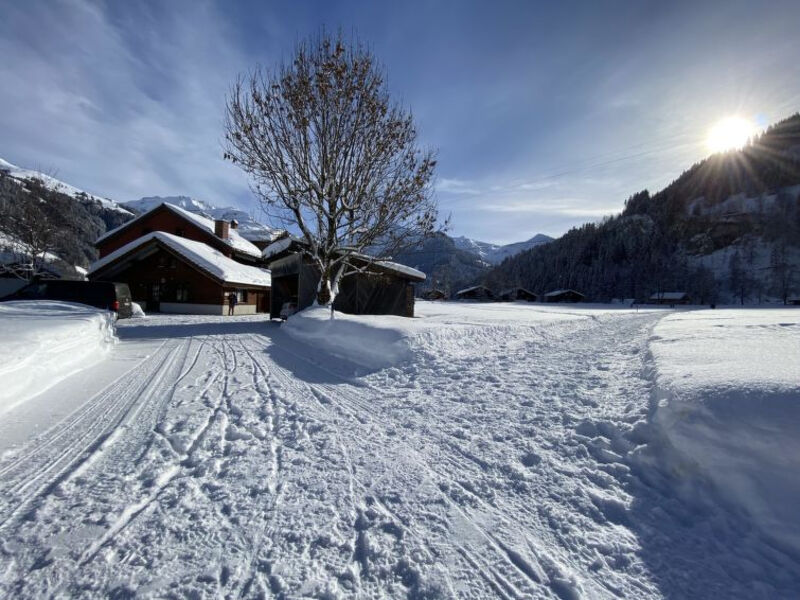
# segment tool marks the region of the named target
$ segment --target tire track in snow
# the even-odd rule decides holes
[[[13,524],[18,516],[42,497],[46,496],[83,464],[92,460],[96,452],[104,451],[121,436],[113,434],[125,422],[129,415],[151,399],[177,359],[176,344],[165,344],[138,367],[97,395],[64,422],[38,438],[3,472],[0,493],[5,499],[0,510],[0,531]],[[151,374],[142,380],[138,377],[141,372],[146,372],[152,367]]]

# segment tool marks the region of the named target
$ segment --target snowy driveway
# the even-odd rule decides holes
[[[277,325],[255,318],[154,317],[120,327],[121,346],[144,344],[154,352],[51,429],[0,461],[0,594],[10,597],[78,596],[147,597],[267,597],[536,598],[789,597],[798,582],[797,564],[769,545],[732,513],[686,505],[671,494],[682,474],[667,473],[651,464],[650,395],[648,340],[653,326],[664,314],[582,310],[566,318],[464,323],[459,329],[435,328],[420,337],[413,361],[355,377],[352,368],[290,338]]]

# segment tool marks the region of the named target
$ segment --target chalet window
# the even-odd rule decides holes
[[[170,259],[169,264],[169,265],[171,269],[175,269],[177,266],[177,261],[174,257]]]
[[[188,285],[184,284],[177,284],[176,289],[176,302],[188,302]]]
[[[240,303],[247,303],[248,299],[247,290],[238,289],[236,290],[236,294],[237,302]]]
[[[162,255],[162,256],[159,257],[158,262],[158,268],[162,268],[166,267],[167,263],[167,257],[166,257]]]

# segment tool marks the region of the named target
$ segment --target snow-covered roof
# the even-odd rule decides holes
[[[581,293],[571,289],[561,289],[555,290],[544,294],[545,297],[552,297],[561,295],[567,293],[571,293],[583,296]]]
[[[500,295],[512,294],[516,292],[524,292],[530,295],[535,296],[536,296],[536,294],[524,288],[520,287],[512,287],[514,288],[509,288],[504,290],[500,292]]]
[[[377,260],[373,263],[383,268],[405,275],[409,277],[421,280],[421,281],[426,279],[425,273],[409,266],[390,261],[382,260]]]
[[[97,239],[97,244],[107,239],[147,216],[154,211],[164,207],[194,223],[198,227],[207,231],[215,236],[215,229],[214,220],[208,218],[189,211],[175,205],[167,203],[163,203],[116,228],[109,231]],[[236,229],[231,228],[227,239],[217,238],[224,243],[226,243],[237,251],[256,257],[261,256],[261,252],[257,246],[242,237]]]
[[[293,242],[304,243],[300,238],[290,235],[286,235],[266,246],[261,253],[262,258],[268,259],[281,253],[288,249]]]
[[[242,264],[227,257],[217,250],[206,244],[164,232],[155,231],[134,240],[95,262],[90,266],[89,274],[97,272],[127,254],[155,240],[167,246],[188,261],[203,271],[226,284],[236,284],[250,286],[266,287],[271,286],[271,275],[269,270]]]
[[[426,274],[409,266],[386,260],[380,260],[366,254],[358,253],[352,253],[351,256],[373,264],[385,270],[393,271],[411,278],[422,281],[426,279]],[[298,237],[291,235],[286,235],[264,248],[262,255],[263,259],[268,259],[285,251],[294,243],[304,245],[305,241]]]
[[[659,293],[655,293],[649,298],[652,300],[681,300],[687,297],[687,292],[661,292]]]
[[[492,291],[490,290],[486,286],[480,285],[475,285],[477,286],[473,286],[466,288],[465,288],[456,292],[456,295],[460,295],[468,292],[480,289],[485,289],[483,290]]]

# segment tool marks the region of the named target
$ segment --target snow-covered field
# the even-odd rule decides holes
[[[800,587],[800,550],[776,535],[776,518],[797,526],[787,511],[796,491],[797,445],[773,444],[770,436],[797,431],[798,310],[676,311],[503,304],[418,303],[415,319],[338,317],[320,336],[312,327],[314,314],[297,316],[283,326],[255,317],[152,316],[119,324],[115,353],[138,347],[142,353],[135,365],[103,388],[88,381],[82,405],[43,433],[8,450],[0,463],[0,594],[9,597],[336,597],[393,598],[793,598]],[[718,425],[745,442],[728,450],[757,449],[769,464],[769,487],[748,488],[739,501],[731,496],[744,489],[731,472],[737,461],[718,446],[726,436],[709,434]],[[349,335],[360,348],[341,343]]]

